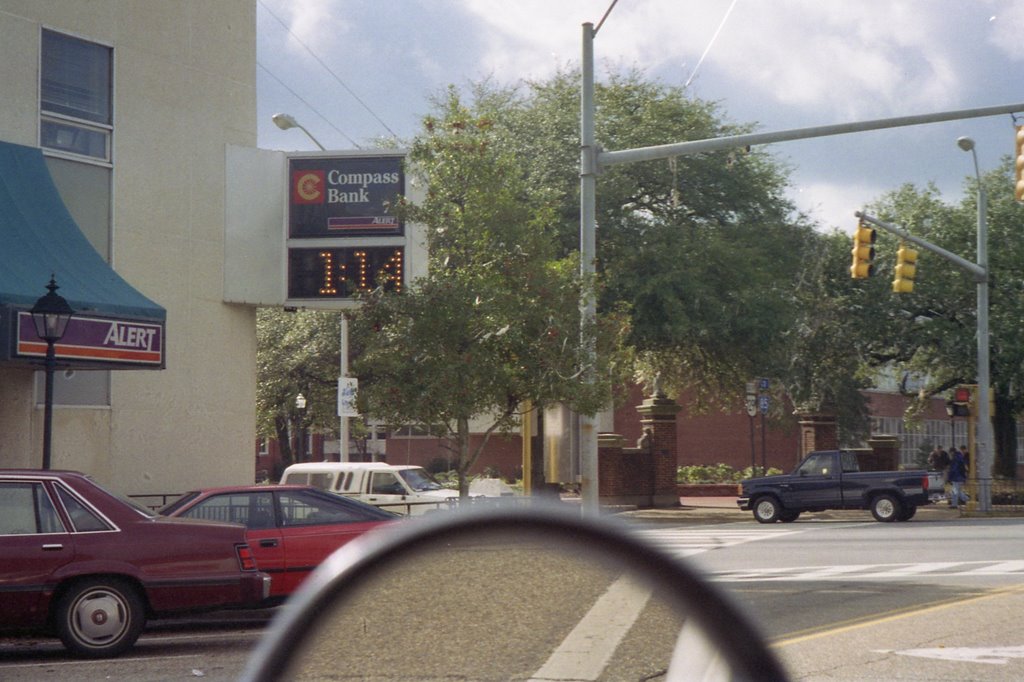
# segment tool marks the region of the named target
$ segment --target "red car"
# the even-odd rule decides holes
[[[307,576],[334,550],[367,531],[400,520],[401,516],[352,499],[332,494],[310,486],[296,485],[255,485],[216,488],[190,492],[161,510],[162,515],[243,523],[247,529],[246,535],[260,569],[272,575],[271,599],[279,600],[290,595]]]
[[[132,646],[142,631],[147,617],[159,617],[181,612],[257,606],[268,596],[270,577],[258,571],[243,528],[236,525],[201,523],[161,517],[109,492],[83,474],[68,471],[0,470],[0,630],[57,634],[68,649],[79,656],[96,658],[118,655]]]

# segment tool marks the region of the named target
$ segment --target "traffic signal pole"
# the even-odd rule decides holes
[[[986,211],[987,205],[986,193],[981,188],[979,180],[977,235],[977,251],[978,263],[974,263],[920,238],[914,236],[900,228],[859,211],[854,214],[863,221],[874,225],[938,255],[971,274],[976,283],[977,316],[977,371],[978,393],[976,444],[974,463],[978,485],[978,510],[984,512],[991,511],[991,487],[994,458],[993,444],[994,440],[988,396],[990,383],[989,336],[989,288]]]

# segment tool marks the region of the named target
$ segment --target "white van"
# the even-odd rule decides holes
[[[289,465],[283,473],[280,483],[311,485],[336,494],[352,497],[364,502],[392,511],[408,515],[419,515],[437,509],[446,509],[457,502],[458,491],[444,488],[423,467],[408,465],[391,465],[380,462],[307,462]]]

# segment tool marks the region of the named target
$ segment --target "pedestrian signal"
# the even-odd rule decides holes
[[[850,269],[851,277],[855,279],[862,279],[870,277],[874,273],[873,259],[875,254],[873,245],[876,239],[876,230],[861,220],[858,224],[853,236],[852,261]]]
[[[916,275],[916,264],[918,252],[902,243],[897,252],[897,263],[894,269],[894,279],[892,283],[892,290],[896,293],[909,293],[913,291],[914,280]]]
[[[949,412],[950,416],[959,417],[965,417],[970,416],[970,405],[972,397],[970,386],[959,386],[954,389],[953,399],[949,401]]]

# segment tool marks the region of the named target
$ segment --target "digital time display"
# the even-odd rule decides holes
[[[386,291],[401,292],[403,283],[404,248],[392,246],[363,246],[359,247],[289,248],[288,255],[287,295],[289,299],[345,299],[383,287]]]

